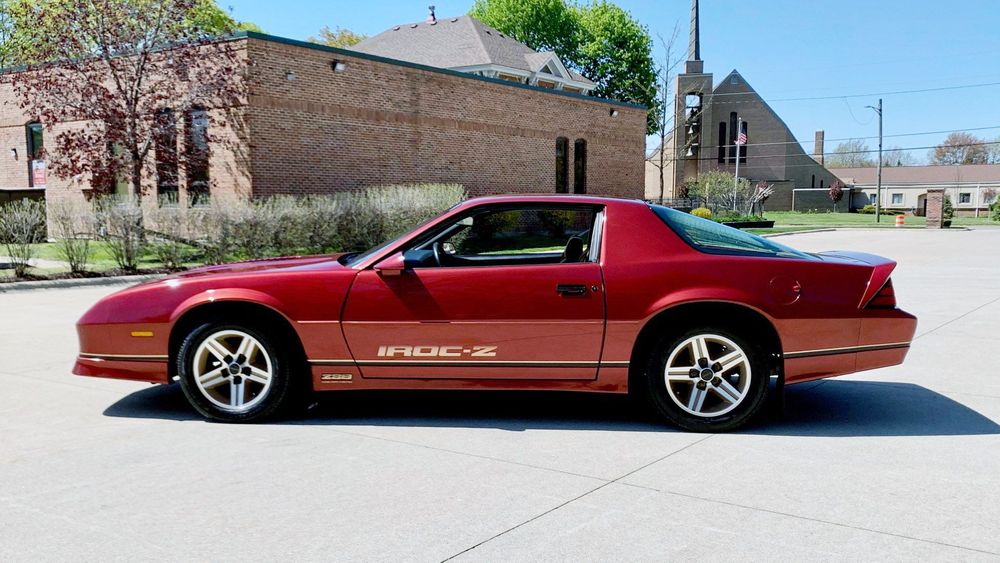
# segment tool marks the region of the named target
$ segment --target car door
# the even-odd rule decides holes
[[[569,207],[485,208],[470,213],[358,275],[346,300],[342,326],[350,349],[366,378],[595,379],[603,340],[605,316],[602,273],[597,259],[600,235],[594,227],[599,209]],[[432,258],[435,245],[440,257]]]

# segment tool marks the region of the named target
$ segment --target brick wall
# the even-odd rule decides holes
[[[594,99],[581,98],[381,60],[257,35],[234,42],[246,51],[249,93],[247,105],[234,111],[211,110],[216,119],[211,122],[210,186],[213,199],[282,194],[318,194],[372,185],[427,182],[462,183],[471,194],[554,192],[556,139],[561,136],[569,138],[569,190],[574,188],[574,140],[587,140],[587,192],[593,194],[642,197],[644,173],[645,110]],[[20,109],[10,85],[0,80],[0,188],[28,187],[25,124],[33,120]],[[46,198],[51,203],[68,199],[83,200],[89,178],[64,179],[50,162]],[[145,207],[156,205],[155,149],[149,153],[143,180]],[[82,122],[45,124],[45,147],[54,152],[56,136],[64,129],[85,126]],[[177,114],[177,151],[183,155],[185,134],[183,115]],[[179,167],[180,203],[186,203],[184,166]],[[346,72],[334,73],[330,64],[335,59],[346,61]],[[16,147],[19,158],[15,161],[8,152]]]
[[[926,201],[926,228],[942,228],[944,220],[943,215],[944,189],[928,189]]]
[[[248,50],[251,61],[250,119],[253,190],[258,197],[281,193],[326,193],[372,185],[423,182],[450,182],[463,184],[471,194],[555,192],[555,150],[557,136],[568,137],[570,146],[569,189],[573,189],[573,145],[578,137],[587,140],[587,193],[633,197],[642,197],[644,173],[645,110],[588,100],[378,60],[260,38],[250,38]],[[346,62],[346,71],[335,74],[330,66],[334,59]],[[612,106],[619,112],[616,118],[609,115]]]

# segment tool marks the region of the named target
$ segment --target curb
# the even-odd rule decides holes
[[[793,235],[813,233],[824,232],[829,232],[836,231],[836,228],[820,228],[816,229],[812,229],[778,233],[759,235],[765,238],[771,238],[783,236],[789,236]]]
[[[6,293],[19,291],[87,287],[119,285],[132,285],[165,277],[167,274],[147,274],[139,275],[71,279],[46,280],[0,283],[0,293]]]

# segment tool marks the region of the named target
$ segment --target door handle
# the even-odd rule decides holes
[[[557,293],[564,296],[579,296],[586,295],[587,291],[586,285],[578,284],[558,284],[556,288]]]

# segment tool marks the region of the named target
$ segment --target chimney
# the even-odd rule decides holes
[[[820,165],[824,165],[824,137],[825,135],[823,130],[816,130],[815,135],[814,150],[813,157]]]
[[[435,12],[435,6],[430,4],[429,9],[429,14],[426,22],[433,25],[437,23]]]

